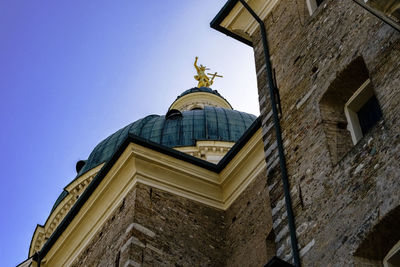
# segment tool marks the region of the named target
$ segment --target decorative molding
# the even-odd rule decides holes
[[[31,257],[35,252],[39,251],[45,242],[45,230],[44,226],[38,225],[37,225],[32,238],[29,251],[29,257]]]
[[[196,146],[192,146],[178,147],[174,149],[190,155],[210,162],[216,164],[220,161],[231,148],[235,144],[234,142],[216,141],[196,141]]]
[[[43,226],[38,225],[38,226],[35,230],[30,246],[29,257],[33,256],[36,252],[40,250],[44,244],[51,235],[62,220],[69,211],[81,194],[86,188],[103,166],[105,164],[100,164],[102,165],[97,166],[71,182],[71,183],[64,188],[68,193],[68,194],[57,206],[51,213]]]
[[[195,92],[183,96],[175,100],[169,109],[176,109],[181,111],[190,110],[194,108],[204,108],[205,106],[209,106],[220,107],[228,109],[232,109],[229,103],[223,98],[214,94],[205,92]]]

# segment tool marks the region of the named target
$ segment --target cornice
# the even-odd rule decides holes
[[[80,195],[86,188],[91,181],[92,181],[94,177],[105,164],[101,164],[74,180],[68,185],[64,189],[69,193],[57,206],[51,213],[43,226],[38,225],[38,226],[35,230],[31,243],[29,253],[29,257],[33,256],[34,253],[40,250],[46,241],[51,235],[62,219],[63,219],[70,209],[73,206]]]
[[[44,266],[70,266],[76,257],[88,244],[114,210],[116,209],[123,199],[134,186],[133,174],[137,171],[135,169],[136,165],[134,159],[128,148],[122,154],[119,159],[110,170],[107,175],[88,199],[60,237],[56,241],[54,245],[42,261]]]
[[[34,232],[31,242],[29,250],[29,254],[28,257],[31,257],[35,252],[40,250],[45,241],[45,230],[44,226],[40,225],[37,225]]]
[[[79,190],[80,185],[89,179],[94,177],[100,170],[104,165],[104,162],[96,167],[88,171],[82,175],[75,179],[64,188],[64,189],[70,193],[75,192],[73,191]]]
[[[182,152],[190,155],[207,161],[216,164],[221,160],[232,147],[236,143],[232,142],[220,141],[214,141],[208,140],[206,141],[196,141],[196,146],[175,147],[175,149]]]

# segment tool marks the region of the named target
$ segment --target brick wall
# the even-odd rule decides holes
[[[326,0],[311,17],[302,0],[281,0],[265,21],[267,29],[272,62],[281,96],[282,112],[281,122],[300,250],[303,266],[343,266],[360,265],[362,260],[356,259],[357,252],[366,236],[370,235],[388,213],[395,209],[400,204],[400,160],[400,122],[400,34],[349,0]],[[326,125],[321,115],[320,101],[338,75],[360,56],[364,62],[383,113],[383,119],[354,146],[350,143],[346,153],[335,160],[329,149],[329,137]],[[266,154],[273,223],[278,256],[291,261],[290,242],[271,117],[269,98],[267,88],[264,58],[260,34],[256,33],[253,39],[263,130],[263,137]]]
[[[120,207],[105,224],[97,235],[72,266],[211,266],[222,266],[224,261],[224,237],[223,233],[225,228],[223,212],[145,185],[138,184],[126,197]]]
[[[246,189],[234,202],[225,213],[226,235],[226,266],[264,266],[273,255],[274,257],[274,252],[270,250],[267,238],[270,233],[272,226],[272,221],[267,182],[265,176],[265,172],[262,172]]]
[[[269,250],[267,238],[272,227],[272,223],[267,186],[264,171],[256,178],[230,207],[227,211],[218,210],[173,194],[144,185],[138,184],[125,198],[123,202],[101,229],[73,265],[74,267],[83,266],[263,266],[275,253]]]

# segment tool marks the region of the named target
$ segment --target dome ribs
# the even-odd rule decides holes
[[[219,125],[218,121],[219,121],[218,119],[217,108],[214,107],[213,109],[215,114],[216,126],[216,139],[219,140],[221,139],[219,132]]]
[[[122,143],[123,142],[123,138],[120,137],[122,136],[126,136],[124,135],[126,134],[122,135],[122,133],[129,132],[129,128],[131,127],[128,126],[120,130],[120,134],[118,135],[117,140],[115,143],[113,150],[114,151],[116,151]]]
[[[218,134],[219,140],[230,140],[232,139],[230,133],[230,127],[225,109],[221,108],[216,108],[218,124]]]
[[[159,116],[154,116],[153,120],[151,121],[153,122],[150,128],[150,132],[149,130],[147,136],[144,136],[142,137],[148,140],[151,140],[151,133],[152,133],[157,120],[159,119]]]
[[[180,123],[178,135],[178,140],[177,144],[181,144],[183,139],[182,140],[183,136],[183,117],[180,117],[179,120]]]
[[[163,143],[164,135],[164,131],[166,127],[167,121],[166,121],[164,116],[162,116],[163,120],[163,126],[162,126],[160,135],[159,144],[165,144]]]
[[[238,111],[232,111],[227,111],[229,114],[229,124],[231,128],[231,132],[232,136],[231,135],[232,140],[230,141],[235,141],[239,139],[246,129],[245,128],[243,125],[244,121],[243,122],[243,118]]]
[[[193,112],[193,146],[197,140],[205,140],[206,136],[207,129],[206,128],[207,126],[205,121],[206,119],[204,110],[194,110],[190,112]]]
[[[179,145],[182,146],[193,146],[195,143],[193,135],[194,131],[194,117],[193,112],[188,112],[184,111],[183,114],[181,124],[181,132],[182,134]]]
[[[169,147],[173,147],[179,145],[179,134],[181,122],[181,117],[177,117],[179,118],[169,119],[165,120],[165,123],[163,128],[162,137],[162,142],[161,144],[166,146]]]
[[[244,118],[242,113],[240,112],[238,112],[243,122],[244,128],[244,132],[247,128],[246,121]]]
[[[149,138],[149,136],[154,126],[154,121],[160,116],[156,115],[150,115],[141,120],[144,122],[141,125],[139,133],[137,135],[143,138],[148,140]],[[149,123],[153,120],[153,124]]]
[[[218,135],[218,122],[216,112],[214,107],[205,107],[204,111],[206,127],[206,134],[205,139],[208,140],[219,140]]]
[[[158,116],[160,117],[156,118],[154,124],[150,133],[150,136],[148,140],[153,141],[151,142],[159,143],[161,140],[161,135],[162,129],[164,125],[165,118],[162,116]]]

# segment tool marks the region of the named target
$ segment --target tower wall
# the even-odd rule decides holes
[[[399,240],[400,236],[395,230],[396,220],[388,219],[400,204],[399,162],[400,156],[400,109],[400,34],[353,2],[345,0],[325,0],[311,17],[303,0],[292,1],[281,0],[265,20],[272,62],[279,90],[282,110],[281,123],[301,257],[303,266],[367,266],[380,266],[386,249]],[[268,182],[272,213],[277,255],[291,262],[290,242],[276,147],[266,76],[263,47],[258,30],[253,38],[265,150],[268,172]],[[346,122],[330,121],[328,116],[343,112],[344,107],[331,96],[330,92],[345,92],[351,89],[353,81],[365,73],[365,69],[383,114],[382,119],[354,146],[349,138]],[[334,101],[325,105],[324,98]]]

